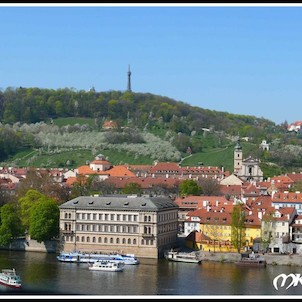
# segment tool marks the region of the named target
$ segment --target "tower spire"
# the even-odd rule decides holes
[[[127,91],[130,91],[131,93],[131,76],[130,65],[128,65],[128,80]]]

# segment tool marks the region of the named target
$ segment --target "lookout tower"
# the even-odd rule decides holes
[[[127,91],[130,91],[131,93],[131,77],[130,64],[128,67],[128,78]]]

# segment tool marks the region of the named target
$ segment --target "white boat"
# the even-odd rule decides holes
[[[176,251],[170,250],[172,251],[167,251],[164,256],[165,256],[166,259],[171,261],[180,262],[195,263],[200,264],[201,262],[198,252],[182,252]]]
[[[108,254],[86,253],[82,253],[78,251],[73,251],[75,252],[61,252],[57,257],[58,260],[62,262],[81,263],[93,263],[99,260],[109,260],[117,262],[123,262],[128,265],[129,264],[136,265],[134,264],[139,264],[139,260],[137,258],[134,254]]]
[[[99,260],[91,264],[90,262],[89,266],[89,270],[104,271],[108,271],[119,272],[124,270],[124,268],[125,264],[122,262],[116,262],[109,260]]]
[[[0,274],[0,283],[7,286],[15,288],[21,288],[22,284],[21,283],[21,278],[18,274],[17,276],[15,269],[2,269],[2,270]]]
[[[120,254],[121,258],[122,256],[123,262],[127,265],[135,265],[139,264],[139,261],[137,257],[133,254]]]

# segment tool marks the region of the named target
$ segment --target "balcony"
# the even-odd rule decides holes
[[[62,234],[67,235],[74,235],[75,232],[72,230],[62,230]]]
[[[150,239],[154,238],[154,234],[149,234],[146,233],[142,234],[142,237],[145,238]]]

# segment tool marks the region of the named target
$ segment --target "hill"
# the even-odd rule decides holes
[[[93,159],[95,155],[101,153],[108,157],[112,164],[152,164],[154,160],[179,162],[183,165],[197,165],[201,162],[205,165],[223,166],[226,170],[233,171],[233,150],[237,136],[249,138],[243,146],[244,156],[252,155],[260,158],[269,174],[284,168],[289,169],[296,169],[301,166],[301,137],[286,131],[286,125],[276,125],[267,119],[207,110],[189,105],[169,98],[148,93],[139,93],[115,91],[103,92],[87,91],[77,91],[70,89],[53,90],[33,88],[10,88],[0,93],[0,159],[3,165],[8,164],[22,166],[61,167],[76,167]],[[271,145],[271,152],[261,152],[258,145],[265,138]],[[117,129],[106,130],[101,127],[107,119],[117,122]]]

